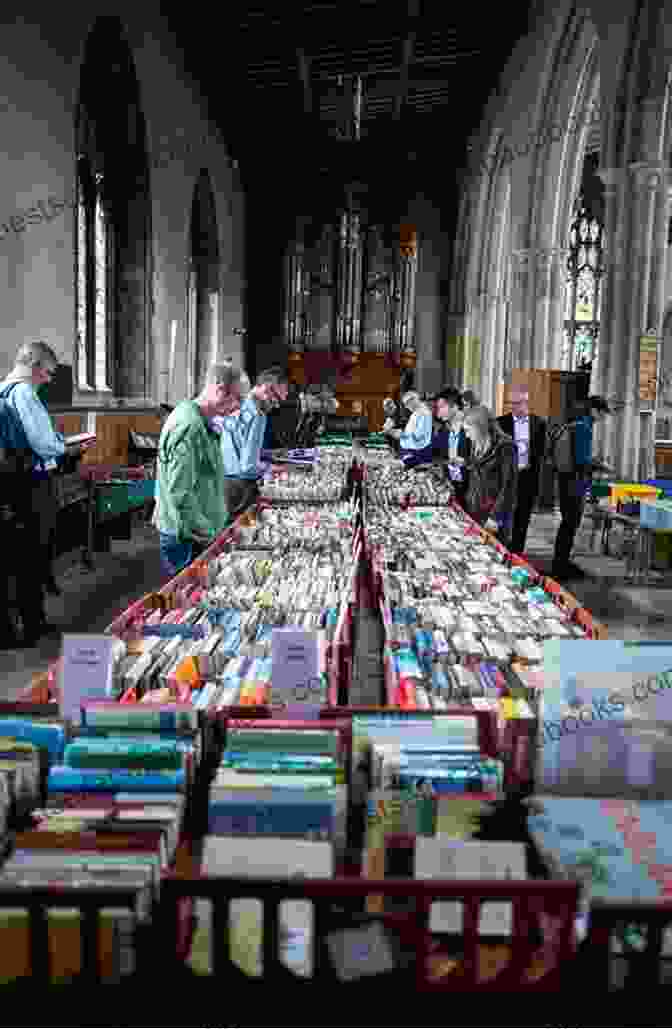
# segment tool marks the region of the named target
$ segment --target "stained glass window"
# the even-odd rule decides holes
[[[565,310],[565,336],[562,362],[572,370],[590,370],[598,355],[598,343],[601,308],[601,282],[603,271],[603,225],[600,219],[588,209],[583,191],[579,195],[569,233],[569,251],[567,259],[566,301]]]

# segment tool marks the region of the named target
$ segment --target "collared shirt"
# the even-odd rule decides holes
[[[514,416],[514,438],[518,452],[518,470],[522,470],[529,467],[530,429],[529,416]]]
[[[258,478],[258,465],[267,422],[267,415],[259,410],[253,395],[249,394],[241,405],[240,411],[236,415],[227,417],[222,420],[221,445],[225,476],[231,478],[240,478],[254,480]]]
[[[432,415],[429,409],[423,406],[412,413],[408,422],[400,437],[400,448],[407,450],[422,450],[431,445],[432,435]]]
[[[15,409],[20,419],[30,447],[44,463],[47,470],[56,468],[56,459],[65,455],[65,441],[63,436],[55,430],[48,412],[33,386],[26,382],[18,382],[11,391],[7,400]],[[35,460],[35,468],[40,466]]]
[[[212,431],[195,401],[182,401],[165,421],[160,435],[157,466],[156,503],[153,523],[160,531],[174,536],[181,541],[191,540],[195,534],[211,538],[223,530],[229,521],[224,499],[224,480],[219,438]]]

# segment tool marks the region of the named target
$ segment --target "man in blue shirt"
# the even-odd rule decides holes
[[[78,456],[85,447],[66,447],[64,437],[54,429],[49,413],[38,395],[37,390],[51,381],[59,362],[56,354],[45,342],[39,341],[21,345],[17,354],[14,369],[0,385],[0,394],[14,410],[20,420],[32,453],[32,468],[29,472],[28,495],[30,510],[24,513],[33,552],[31,556],[34,566],[39,572],[40,584],[52,593],[58,592],[52,573],[52,542],[58,511],[53,475],[58,463],[65,455]],[[40,589],[40,597],[36,598],[36,614],[32,624],[25,626],[26,636],[33,642],[48,628]]]
[[[221,428],[221,444],[225,478],[225,499],[229,516],[234,517],[249,507],[258,497],[259,461],[266,428],[268,411],[287,399],[289,387],[287,374],[281,367],[273,367],[260,374],[255,385],[241,406],[239,414],[224,419]]]

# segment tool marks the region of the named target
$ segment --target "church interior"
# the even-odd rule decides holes
[[[26,645],[0,649],[0,723],[26,704],[25,717],[64,717],[54,679],[69,637],[100,639],[142,598],[158,598],[171,590],[153,517],[156,457],[175,410],[198,397],[212,368],[231,364],[253,383],[266,369],[283,368],[289,389],[268,418],[278,465],[305,443],[295,434],[308,397],[327,396],[325,480],[347,474],[356,569],[348,581],[351,640],[330,642],[327,661],[340,662],[335,720],[349,707],[371,712],[390,707],[390,671],[412,633],[395,614],[418,600],[401,554],[415,531],[395,499],[411,472],[376,468],[375,446],[393,451],[384,402],[403,412],[408,396],[436,419],[440,393],[453,390],[469,424],[468,390],[493,427],[525,397],[525,417],[542,419],[550,438],[597,397],[608,415],[594,423],[591,479],[573,534],[572,564],[558,574],[558,532],[567,516],[546,451],[517,554],[488,537],[503,561],[562,610],[562,637],[581,627],[592,646],[663,646],[672,636],[672,7],[670,0],[518,0],[505,8],[479,9],[424,0],[230,0],[220,7],[96,0],[69,9],[8,1],[1,13],[0,124],[4,126],[0,183],[0,377],[10,376],[21,345],[43,340],[59,360],[43,398],[56,433],[93,441],[56,484],[53,574],[58,585],[44,600],[50,630]],[[618,989],[667,982],[672,940],[653,915],[642,947],[622,930],[625,951],[668,941],[650,968],[619,980]],[[505,660],[525,686],[524,725],[538,729],[532,669],[551,630]],[[586,980],[610,931],[596,915],[583,956],[550,989]],[[599,739],[589,768],[566,774],[576,797],[599,797]],[[509,812],[487,838],[530,850],[531,838]],[[407,876],[401,843],[394,857],[370,865],[368,879]],[[429,484],[424,486],[428,515],[462,555]],[[318,500],[314,517],[335,539],[347,530]],[[220,860],[212,846],[212,874],[242,876],[242,859]],[[402,992],[411,982],[404,947],[393,955]],[[348,468],[328,451],[349,433]],[[1,739],[0,778],[17,754]],[[635,918],[619,894],[619,926]],[[357,435],[372,439],[373,461],[356,444]],[[584,903],[558,888],[559,920],[563,903]],[[281,874],[268,855],[259,875]],[[512,754],[526,731],[509,729]],[[255,536],[246,512],[235,525]],[[10,890],[0,869],[0,907]],[[418,688],[417,711],[433,707]],[[292,502],[288,486],[276,525]],[[477,632],[476,654],[490,653]],[[500,959],[479,953],[479,967]],[[0,935],[15,931],[2,916]]]

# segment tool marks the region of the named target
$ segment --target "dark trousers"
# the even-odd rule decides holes
[[[539,475],[538,470],[528,468],[519,471],[517,483],[517,500],[513,518],[510,550],[514,553],[519,554],[524,553],[526,538],[533,509],[538,493]]]
[[[561,517],[561,522],[556,538],[553,565],[558,570],[565,570],[569,564],[570,557],[576,535],[583,516],[585,501],[586,482],[573,474],[558,473],[558,488]]]
[[[259,492],[256,480],[237,478],[225,478],[224,483],[225,504],[229,517],[235,518],[258,500]]]
[[[175,535],[160,532],[160,550],[162,565],[167,574],[173,577],[185,568],[204,552],[207,547],[194,541],[179,541]]]
[[[33,537],[34,561],[39,564],[42,584],[46,583],[52,574],[52,565],[55,549],[55,536],[58,511],[58,502],[55,483],[52,474],[47,477],[38,479],[33,482],[31,490],[31,505],[30,524]]]
[[[0,646],[12,646],[18,637],[16,615],[20,616],[24,637],[38,636],[44,617],[43,571],[40,559],[40,552],[35,547],[34,537],[28,526],[12,517],[3,517],[1,524],[3,544],[3,560],[0,572]]]

